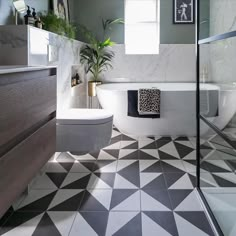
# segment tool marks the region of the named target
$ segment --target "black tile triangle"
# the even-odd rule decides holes
[[[115,175],[115,173],[95,173],[96,176],[102,180],[111,187],[115,186],[114,185]]]
[[[157,162],[143,170],[142,172],[154,173],[158,173],[162,172],[161,162],[159,161]]]
[[[92,172],[94,170],[95,164],[97,162],[93,161],[80,161],[79,163],[85,167],[90,171]]]
[[[86,190],[85,189],[85,193],[83,199],[79,208],[79,211],[94,211],[94,212],[98,211],[102,211],[104,212],[108,211],[97,199]]]
[[[174,142],[174,144],[181,159],[183,158],[189,154],[194,151],[194,149],[190,147],[184,145],[177,142]]]
[[[13,207],[11,206],[7,211],[0,219],[0,231],[1,231],[1,227],[9,218],[13,213],[14,211]],[[0,234],[1,236],[1,233]]]
[[[107,212],[79,212],[86,221],[93,229],[97,234],[98,235],[105,235],[106,228],[108,220],[108,217],[109,213]]]
[[[146,137],[155,141],[155,137],[153,136],[148,136]]]
[[[103,149],[103,151],[116,158],[120,157],[119,156],[119,154],[120,150],[118,149]]]
[[[215,165],[213,163],[205,162],[204,162],[206,166],[206,168],[207,168],[209,172],[216,172],[214,173],[218,172],[222,173],[227,172],[232,172],[230,171]]]
[[[2,227],[0,227],[0,235],[2,235],[15,228],[23,224],[37,216],[43,213],[41,212],[21,212],[17,211],[13,213],[10,218],[6,221]]]
[[[134,160],[138,160],[139,156],[139,154],[138,150],[136,151],[131,153],[119,159],[124,160],[130,160],[130,159]]]
[[[156,148],[158,148],[158,149],[167,144],[173,141],[171,140],[173,139],[161,139],[163,138],[156,140]]]
[[[112,193],[112,195],[110,209],[114,208],[116,206],[125,200],[137,191],[138,190],[128,189],[114,189]]]
[[[197,180],[196,176],[194,176],[190,174],[188,174],[188,175],[193,186],[193,187],[197,187]]]
[[[131,144],[121,149],[138,149],[138,142],[135,142]]]
[[[180,159],[176,157],[162,151],[158,150],[160,160],[178,160]]]
[[[155,160],[158,159],[146,153],[141,150],[139,150],[139,159],[142,160]]]
[[[142,190],[146,191],[147,189],[162,190],[166,190],[167,188],[164,177],[164,175],[162,174],[160,175],[149,183],[142,188]]]
[[[81,178],[80,179],[73,182],[63,187],[62,189],[84,189],[86,188],[89,181],[91,175],[89,175],[91,174],[87,175]]]
[[[74,163],[72,162],[58,162],[68,173],[72,167]]]
[[[195,226],[200,229],[207,234],[211,236],[213,236],[215,235],[212,230],[208,222],[209,222],[204,212],[176,212],[177,214]]]
[[[96,151],[98,152],[94,152],[88,153],[96,159],[99,157],[100,151]]]
[[[27,212],[25,211],[38,212],[42,212],[46,211],[48,207],[53,199],[57,191],[53,192],[33,202],[17,210],[19,211],[23,211]]]
[[[110,164],[114,162],[116,163],[116,161],[112,160],[100,160],[96,162],[94,166],[94,171],[93,169],[94,172]]]
[[[190,193],[194,190],[168,190],[170,195],[171,200],[173,208],[174,210]]]
[[[174,166],[167,163],[163,161],[161,163],[163,171],[164,172],[185,172],[183,171],[182,170],[175,167]]]
[[[183,136],[176,138],[175,141],[189,141],[188,137],[184,136]]]
[[[142,149],[157,149],[155,140],[154,142],[151,143],[141,148]]]
[[[32,235],[33,236],[40,236],[44,235],[57,236],[61,235],[61,234],[56,227],[51,219],[48,215],[49,214],[45,213],[42,218]]]
[[[115,141],[113,142],[117,141],[115,142],[120,141],[122,140],[122,135],[120,134],[116,136],[111,139],[111,142]]]
[[[81,192],[75,195],[68,199],[67,199],[61,203],[60,203],[57,205],[47,210],[50,211],[77,211],[81,203],[84,193],[84,191]]]
[[[67,173],[46,173],[46,174],[57,187],[60,188],[60,187],[64,180],[67,175]]]
[[[225,179],[214,174],[212,174],[215,180],[220,187],[236,187],[236,183],[231,182]]]
[[[136,140],[128,136],[123,134],[122,136],[122,140],[125,141],[136,141]]]
[[[137,161],[127,167],[123,169],[118,172],[119,174],[130,182],[137,186],[138,187],[140,186],[139,169],[139,162]]]
[[[179,173],[164,173],[164,175],[168,189],[170,187],[175,183],[182,177],[186,174],[183,172],[182,173],[178,172]]]
[[[173,212],[144,212],[144,214],[145,214],[156,223],[159,225],[168,232],[171,234],[169,235],[173,235],[177,236],[178,234],[178,232],[174,217]]]
[[[141,219],[141,213],[140,213],[133,218],[126,224],[120,229],[115,233],[114,232],[113,236],[126,236],[124,235],[131,236],[131,235],[138,236],[142,236]]]

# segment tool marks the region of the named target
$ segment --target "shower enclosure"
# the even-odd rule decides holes
[[[219,235],[232,236],[236,236],[236,0],[196,0],[197,14],[197,100],[197,115],[198,119],[197,124],[197,166],[198,186],[199,192],[207,208],[213,223]],[[209,91],[202,89],[204,83],[212,83],[217,89]]]

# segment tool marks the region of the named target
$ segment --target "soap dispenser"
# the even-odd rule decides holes
[[[31,16],[30,6],[27,5],[28,11],[27,9],[27,13],[24,17],[25,19],[25,24],[28,25],[34,26],[34,21],[35,21],[32,15]]]
[[[32,15],[35,21],[37,20],[35,8],[32,8],[33,12],[32,11]]]

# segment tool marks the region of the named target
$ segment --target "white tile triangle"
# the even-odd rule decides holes
[[[62,188],[67,185],[80,179],[90,174],[88,173],[69,173],[66,177],[61,186],[61,188]]]
[[[40,189],[42,190],[31,190],[27,196],[23,201],[17,208],[18,209],[23,207],[37,200],[38,200],[55,191],[56,190],[46,190]]]
[[[115,130],[113,130],[112,133],[112,138],[116,137],[120,135],[121,135],[121,133]]]
[[[76,217],[72,227],[69,235],[72,236],[80,236],[78,235],[85,236],[98,236],[98,235],[93,229],[82,216],[82,215],[78,213]]]
[[[165,236],[172,236],[168,232],[143,213],[142,214],[142,235],[145,236],[158,236],[156,235]]]
[[[183,158],[185,160],[196,160],[196,151],[195,150],[193,151]]]
[[[142,149],[142,152],[147,153],[147,154],[156,158],[159,159],[159,155],[157,149]]]
[[[59,163],[53,162],[48,162],[45,167],[46,168],[46,172],[53,173],[67,173],[67,172]]]
[[[138,143],[139,149],[140,149],[154,142],[154,140],[150,139],[148,140],[139,140]]]
[[[106,234],[106,236],[110,236],[114,234],[131,220],[137,215],[140,213],[138,212],[110,212],[108,222]]]
[[[201,173],[200,180],[205,182],[209,184],[214,186],[218,186],[217,182],[215,180],[211,174],[209,173]]]
[[[116,160],[116,158],[111,155],[107,153],[102,150],[101,150],[98,157],[98,160]]]
[[[113,190],[105,190],[91,189],[93,190],[88,190],[93,197],[97,199],[96,200],[100,202],[107,210],[109,210],[111,201],[112,191]]]
[[[119,160],[118,163],[117,168],[117,172],[121,170],[134,163],[135,162],[137,161],[135,160]]]
[[[165,145],[160,148],[159,149],[159,150],[175,157],[180,159],[180,157],[175,146],[173,142],[169,142],[169,143]]]
[[[183,164],[181,160],[163,160],[163,161],[172,166],[185,172],[186,172],[186,169],[185,169]],[[196,168],[195,166],[195,170],[196,172]]]
[[[121,141],[121,143],[120,148],[124,148],[130,145],[135,143],[137,141]]]
[[[178,143],[191,148],[194,148],[191,142],[189,141],[180,141],[176,140],[178,141],[175,140],[174,142]]]
[[[142,188],[148,184],[156,178],[162,174],[160,173],[140,173],[140,184],[141,188]]]
[[[47,212],[49,216],[58,230],[61,234],[62,235],[69,235],[71,227],[74,221],[76,214],[75,212],[68,212],[65,211],[61,212]]]
[[[156,160],[140,160],[139,162],[140,172],[146,169],[155,163],[159,162]]]
[[[195,191],[193,191],[178,205],[175,209],[175,211],[203,211],[203,208],[199,200],[196,195]]]
[[[43,215],[43,213],[37,216],[32,219],[31,219],[25,223],[11,230],[4,234],[2,235],[7,236],[32,236]]]
[[[90,178],[89,182],[87,186],[87,189],[110,189],[112,188],[101,179],[95,175],[93,173]]]
[[[85,167],[85,166],[78,162],[75,162],[70,170],[70,172],[75,172],[86,173],[90,173],[91,171]]]
[[[115,161],[107,165],[104,165],[106,166],[99,168],[101,169],[96,170],[95,173],[114,173],[116,172],[117,162]]]
[[[168,188],[171,189],[193,189],[193,187],[192,182],[191,182],[189,177],[188,174],[185,174],[172,185]]]
[[[226,161],[220,160],[208,160],[205,162],[207,162],[213,165],[229,171],[231,172],[231,168],[224,162]]]
[[[169,209],[164,205],[149,195],[143,191],[141,191],[141,210],[144,211],[172,211]]]
[[[52,189],[56,190],[57,188],[57,187],[45,173],[42,175],[37,176],[33,182],[32,187],[31,185],[31,189]]]
[[[233,183],[236,183],[236,177],[235,173],[227,173],[223,172],[225,173],[214,173],[214,175],[218,176],[224,179]]]
[[[136,152],[134,151],[138,151],[135,149],[121,149],[119,153],[119,159],[124,157],[130,154]]]
[[[121,145],[121,141],[117,141],[119,142],[115,142],[115,143],[108,146],[102,149],[120,149]]]
[[[114,188],[117,189],[138,189],[138,187],[133,184],[118,174],[116,174],[114,185]]]
[[[112,211],[140,211],[140,192],[138,191],[136,192],[127,198],[119,204],[113,208],[112,207]]]
[[[189,222],[183,218],[178,215],[179,214],[174,213],[174,215],[176,222],[178,230],[179,235],[184,236],[196,235],[199,236],[208,236],[208,234],[207,234]]]
[[[50,209],[56,206],[72,197],[77,194],[83,191],[84,190],[75,189],[77,190],[73,189],[59,189],[54,198],[48,208],[49,209]]]

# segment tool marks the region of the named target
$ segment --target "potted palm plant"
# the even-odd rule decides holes
[[[109,20],[103,21],[103,40],[101,41],[96,38],[91,31],[89,31],[85,26],[80,26],[80,30],[87,40],[89,44],[82,46],[80,53],[80,61],[85,67],[86,73],[91,73],[92,77],[90,81],[88,81],[88,95],[91,97],[96,96],[96,86],[101,84],[100,74],[105,71],[112,68],[112,60],[114,57],[114,52],[110,49],[116,42],[111,41],[110,37],[106,37],[107,30],[110,29],[112,24],[119,24],[123,23],[123,19],[117,19],[113,20]]]

